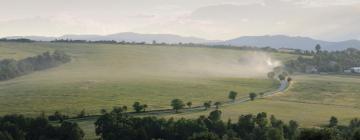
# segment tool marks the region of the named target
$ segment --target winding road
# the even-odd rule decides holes
[[[160,115],[175,114],[175,111],[172,109],[160,109],[156,110],[151,110],[139,113],[133,112],[126,112],[130,115],[138,116],[141,115]],[[263,97],[266,97],[271,96],[284,91],[286,90],[288,86],[288,82],[285,80],[281,81],[280,80],[280,84],[277,90],[271,91],[264,93]],[[251,100],[248,96],[244,97],[241,97],[233,101],[225,101],[221,102],[221,106],[228,106],[236,104],[239,104],[247,102]],[[182,113],[187,113],[203,111],[205,110],[205,107],[202,105],[198,105],[200,106],[195,106],[191,108],[185,108],[178,111]],[[101,115],[91,115],[81,118],[72,118],[68,119],[69,121],[82,120],[91,119],[95,119]],[[217,108],[215,107],[217,106],[213,105],[209,108]]]

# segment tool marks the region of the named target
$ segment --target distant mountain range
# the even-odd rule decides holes
[[[348,48],[356,48],[360,49],[360,41],[358,40],[350,40],[337,42],[333,42],[318,40],[306,37],[293,37],[282,35],[275,35],[273,36],[246,36],[233,39],[225,41],[214,43],[217,44],[223,45],[242,46],[249,46],[266,47],[268,46],[274,48],[289,48],[307,50],[313,50],[316,45],[319,44],[321,45],[323,49],[328,50],[342,50]]]
[[[271,35],[261,36],[246,36],[228,40],[223,41],[209,40],[193,37],[185,37],[177,35],[167,34],[141,34],[129,32],[124,33],[113,34],[107,35],[66,35],[59,37],[53,37],[31,36],[20,36],[4,37],[10,39],[21,38],[25,38],[33,40],[42,41],[49,41],[57,39],[87,40],[90,41],[109,40],[133,42],[141,42],[152,43],[154,40],[158,43],[180,43],[178,42],[187,43],[205,44],[212,45],[220,45],[243,46],[270,47],[275,48],[289,48],[307,50],[313,50],[316,44],[320,44],[324,50],[343,50],[347,48],[355,48],[360,49],[360,40],[351,40],[336,42],[318,40],[306,37],[294,37],[282,35],[277,35],[269,36]]]

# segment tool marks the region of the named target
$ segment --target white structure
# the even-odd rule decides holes
[[[360,73],[360,67],[353,67],[348,70],[346,70],[347,73],[349,70],[353,73]],[[345,72],[345,71],[344,70],[344,72]]]

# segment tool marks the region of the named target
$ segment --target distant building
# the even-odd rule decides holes
[[[360,73],[360,67],[351,67],[350,69],[346,70],[343,71],[346,73]]]
[[[288,48],[279,48],[278,51],[281,52],[289,53],[293,53],[297,50],[294,49]]]

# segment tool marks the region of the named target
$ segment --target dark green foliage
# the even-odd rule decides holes
[[[282,74],[281,74],[279,75],[278,76],[279,80],[283,81],[284,80],[287,78]]]
[[[49,115],[48,118],[50,121],[58,121],[62,122],[64,120],[69,118],[69,116],[61,114],[61,112],[57,111],[52,115]]]
[[[213,121],[216,122],[216,121],[220,121],[222,112],[219,110],[215,110],[211,112],[210,113],[208,118]]]
[[[329,127],[333,127],[337,126],[338,120],[336,117],[332,116],[329,121]]]
[[[178,99],[175,99],[171,101],[171,105],[176,112],[178,112],[178,110],[184,108],[185,105],[182,100]]]
[[[230,91],[229,94],[228,98],[234,101],[235,101],[236,97],[238,93],[234,91]]]
[[[34,57],[30,57],[20,60],[9,59],[5,59],[0,61],[0,81],[2,80],[6,80],[10,79],[27,74],[28,74],[32,72],[46,69],[54,67],[68,62],[72,60],[71,59],[68,55],[61,51],[56,51],[53,53],[46,52],[40,55]]]
[[[219,110],[219,107],[223,104],[220,102],[215,102],[214,104],[217,110],[218,108]]]
[[[255,99],[257,96],[257,94],[255,93],[249,93],[249,97],[251,100],[251,101],[255,100]]]
[[[203,103],[203,105],[205,109],[206,110],[210,108],[212,103],[212,101],[207,101]]]
[[[80,140],[84,138],[84,133],[79,127],[76,123],[64,122],[59,126],[53,126],[49,124],[48,120],[42,117],[34,118],[27,118],[21,115],[8,115],[0,118],[0,140]]]
[[[267,118],[267,114],[263,112],[256,115],[249,114],[240,116],[238,122],[233,123],[229,120],[226,124],[221,119],[221,110],[215,110],[210,113],[208,117],[201,116],[197,119],[188,119],[182,118],[175,121],[173,118],[167,119],[152,117],[132,117],[125,113],[112,111],[101,116],[95,123],[96,129],[96,134],[105,140],[150,140],[154,139],[173,140],[240,140],[306,140],[358,140],[360,133],[360,121],[357,119],[352,120],[349,126],[344,126],[340,128],[335,127],[331,128],[305,129],[299,129],[298,123],[294,121],[291,121],[287,124],[271,115],[270,119]]]
[[[344,72],[342,71],[353,67],[357,67],[359,66],[360,58],[360,51],[356,49],[352,48],[349,48],[345,50],[341,51],[327,52],[329,51],[321,51],[321,47],[320,46],[316,46],[316,52],[313,56],[312,58],[305,58],[301,56],[296,60],[293,60],[289,61],[285,64],[287,68],[295,71],[302,72],[310,72],[309,68],[314,68],[319,72]]]
[[[189,107],[187,108],[190,108],[192,107],[192,102],[190,101],[185,104]]]
[[[1,37],[0,42],[11,42],[26,43],[31,43],[36,41],[24,38],[12,39],[2,38]]]
[[[218,135],[215,134],[210,132],[204,132],[200,133],[196,133],[187,140],[220,140],[220,137],[219,139]]]
[[[84,109],[78,114],[78,116],[76,117],[81,118],[82,118],[86,117],[86,113]]]
[[[148,106],[146,104],[142,104],[139,102],[134,102],[133,106],[132,106],[135,111],[135,112],[139,113],[140,112],[145,111],[145,110]],[[126,109],[124,107],[121,109]],[[127,107],[126,108],[127,110]]]
[[[338,136],[340,135],[338,131],[335,129],[323,128],[325,129],[305,129],[301,131],[299,138],[299,140],[339,140],[342,139]]]

